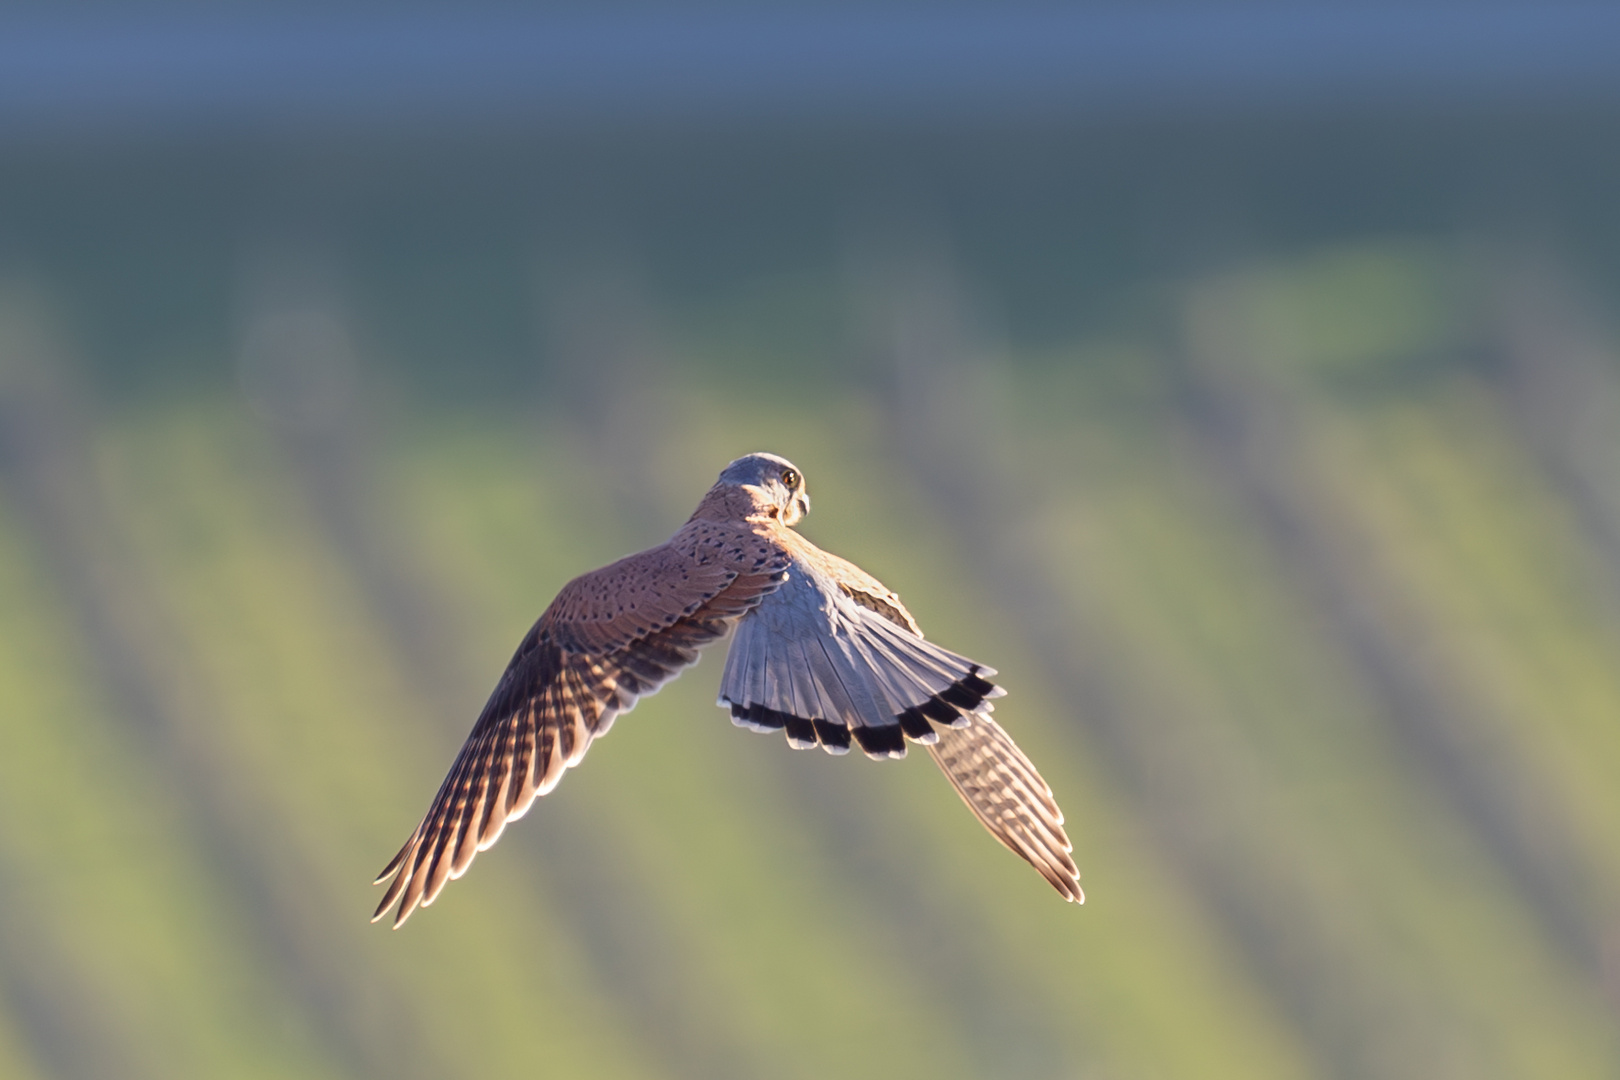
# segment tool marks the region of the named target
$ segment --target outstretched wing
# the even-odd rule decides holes
[[[1060,809],[1035,767],[991,716],[991,700],[1006,692],[990,680],[996,671],[922,640],[921,629],[897,596],[865,571],[794,536],[795,564],[786,587],[762,603],[739,627],[722,680],[721,705],[729,707],[735,724],[760,731],[783,730],[794,748],[821,746],[830,753],[846,753],[853,739],[871,757],[903,757],[907,738],[923,744],[959,795],[995,838],[1030,863],[1069,901],[1084,901]]]
[[[1069,901],[1084,903],[1078,869],[1071,856],[1072,847],[1063,828],[1063,816],[1048,785],[1004,730],[985,712],[971,714],[967,726],[939,729],[937,742],[928,747],[931,756],[972,812],[998,841],[1026,860]]]
[[[464,874],[477,852],[493,845],[508,822],[524,815],[535,798],[552,790],[565,769],[579,763],[591,742],[608,730],[615,718],[696,661],[702,648],[725,634],[734,622],[780,584],[785,561],[778,550],[750,534],[726,536],[704,525],[695,541],[689,528],[668,543],[571,581],[523,639],[421,822],[376,882],[392,880],[372,919],[376,922],[397,900],[396,929],[419,906],[430,905],[447,882]]]

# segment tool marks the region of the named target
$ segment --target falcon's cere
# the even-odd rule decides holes
[[[422,821],[376,882],[391,881],[372,921],[396,903],[395,928],[468,868],[477,852],[493,845],[508,822],[522,816],[622,713],[696,661],[702,648],[736,628],[721,681],[720,703],[736,725],[764,732],[783,731],[790,746],[844,754],[854,746],[876,759],[905,757],[908,740],[924,745],[964,801],[995,838],[1031,863],[1069,901],[1084,902],[1061,813],[1046,782],[989,713],[1004,690],[993,682],[994,670],[928,642],[898,596],[856,566],[811,544],[792,528],[810,508],[802,473],[782,457],[758,452],[732,461],[671,540],[570,581],[524,637]]]

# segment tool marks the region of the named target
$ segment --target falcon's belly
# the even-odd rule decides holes
[[[919,638],[870,609],[858,605],[834,582],[804,560],[795,559],[784,582],[740,622],[728,653],[719,702],[738,725],[761,731],[783,730],[790,744],[801,749],[819,745],[833,754],[848,752],[852,739],[871,757],[904,757],[906,737],[929,744],[937,739],[932,722],[954,727],[966,723],[966,714],[991,710],[986,699],[1004,693],[987,680],[995,671]]]

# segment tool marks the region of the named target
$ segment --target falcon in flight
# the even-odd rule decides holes
[[[389,884],[372,922],[396,904],[394,928],[466,871],[477,852],[493,846],[508,822],[522,816],[620,715],[696,661],[702,648],[734,631],[718,698],[736,725],[760,732],[783,731],[790,746],[843,755],[854,745],[873,759],[904,758],[908,740],[924,745],[962,799],[995,838],[1026,860],[1068,901],[1084,902],[1060,811],[1047,784],[992,716],[990,700],[1005,694],[989,668],[928,642],[898,596],[855,565],[816,547],[792,528],[810,508],[802,473],[782,457],[758,452],[732,461],[670,541],[570,581],[523,639],[418,827],[376,881]]]

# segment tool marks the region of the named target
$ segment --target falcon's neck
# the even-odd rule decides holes
[[[750,489],[734,484],[716,484],[705,495],[689,520],[704,520],[733,523],[775,524],[782,527],[777,519],[779,509],[773,501],[767,501]]]

